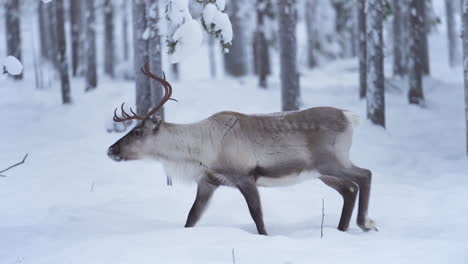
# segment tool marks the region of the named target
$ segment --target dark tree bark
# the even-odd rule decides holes
[[[128,15],[127,17],[128,11],[127,12],[128,6],[128,1],[126,0],[124,1],[122,1],[122,27],[123,55],[123,59],[126,61],[130,60],[129,59],[129,45],[128,26]]]
[[[6,42],[7,52],[7,56],[15,56],[18,60],[22,62],[21,39],[20,19],[21,15],[20,10],[20,0],[6,0],[5,5],[5,16],[6,32],[6,36],[7,44]],[[19,80],[23,79],[23,73],[13,76],[13,78]]]
[[[151,32],[148,39],[149,53],[149,57],[150,71],[154,74],[158,76],[163,76],[162,64],[161,43],[161,38],[158,25],[160,19],[159,12],[159,6],[160,0],[146,0],[147,6],[147,27]],[[150,81],[150,92],[151,102],[153,106],[158,104],[161,100],[163,96],[163,87],[161,83],[156,81]],[[160,108],[162,109],[157,113],[163,121],[164,119],[164,108]]]
[[[307,36],[307,63],[309,68],[314,68],[318,65],[318,61],[316,52],[319,44],[318,38],[317,25],[316,26],[317,21],[318,11],[317,13],[318,2],[314,0],[307,0],[305,6],[305,20]]]
[[[409,41],[408,67],[409,75],[409,88],[408,99],[410,104],[424,104],[424,99],[422,83],[422,76],[424,69],[424,63],[421,49],[424,36],[426,31],[425,27],[423,14],[424,0],[410,0],[409,5],[411,12],[409,12],[410,18],[410,32],[408,41]]]
[[[104,50],[104,73],[113,79],[114,76],[115,54],[114,31],[114,6],[111,0],[105,0],[104,5],[104,47],[106,47]]]
[[[57,36],[57,25],[55,1],[53,1],[46,4],[46,12],[47,14],[46,19],[47,21],[46,26],[47,24],[49,28],[48,31],[49,31],[47,44],[49,51],[48,53],[50,62],[56,66],[57,66],[58,53]]]
[[[56,12],[56,19],[57,49],[57,65],[60,76],[61,83],[62,99],[63,104],[71,104],[70,84],[68,70],[68,64],[66,48],[65,24],[64,15],[63,0],[55,0]]]
[[[452,68],[453,67],[458,63],[458,57],[459,57],[457,53],[458,45],[458,37],[456,33],[455,13],[454,11],[456,3],[452,0],[445,0],[446,17],[447,25],[448,52],[449,54],[449,64]]]
[[[269,0],[257,0],[257,26],[256,30],[254,34],[253,43],[254,65],[255,72],[258,76],[259,80],[259,86],[263,88],[267,88],[267,78],[270,73],[270,65],[269,46],[267,42],[265,31],[265,19],[267,15],[268,8],[272,8],[267,6]]]
[[[404,23],[402,9],[403,9],[402,2],[403,0],[394,0],[393,3],[393,75],[401,77],[405,75],[406,71],[403,58],[404,49],[405,45],[403,37],[403,30],[404,32],[403,21]]]
[[[95,11],[94,0],[86,0],[86,52],[86,92],[91,90],[96,89],[98,80],[97,75],[97,69],[96,46],[95,18]]]
[[[149,62],[148,45],[148,40],[143,38],[143,34],[147,26],[146,7],[145,0],[132,0],[133,24],[134,56],[135,81],[136,95],[136,107],[138,115],[145,115],[151,108],[152,104],[150,84],[149,79],[141,73],[141,67]]]
[[[463,54],[464,62],[468,62],[468,0],[465,0],[463,6],[462,18],[463,30]],[[465,103],[465,109],[466,131],[465,129],[466,135],[466,146],[467,156],[468,154],[468,63],[463,63],[464,69],[464,81]]]
[[[423,33],[421,37],[420,55],[422,59],[423,73],[424,75],[428,75],[430,74],[430,70],[429,49],[428,36],[430,28],[429,24],[429,20],[427,16],[427,8],[425,0],[419,0],[418,3],[418,9],[420,10],[420,14],[422,21],[424,29],[422,33]]]
[[[229,47],[229,51],[224,57],[224,62],[226,73],[232,76],[237,77],[245,76],[248,72],[247,52],[245,43],[246,43],[244,32],[244,19],[240,13],[245,5],[244,0],[229,1],[226,10],[231,20],[233,31],[234,37],[232,41],[232,45]]]
[[[45,18],[46,14],[46,10],[44,2],[40,1],[38,3],[38,18],[39,32],[40,50],[40,54],[42,58],[48,58],[48,50],[47,43],[48,31]]]
[[[366,0],[358,0],[358,17],[359,47],[358,51],[359,65],[359,83],[360,87],[359,91],[359,95],[361,99],[366,98],[367,84],[367,54],[366,49],[367,51],[366,42],[366,12],[365,8],[366,4]]]
[[[367,21],[366,25],[367,31],[367,93],[367,116],[374,124],[385,127],[385,99],[384,76],[384,64],[383,41],[383,1],[379,0],[369,0],[367,3]]]
[[[80,60],[80,50],[82,34],[82,18],[81,14],[82,10],[82,0],[70,0],[70,18],[71,28],[70,32],[71,36],[71,52],[72,58],[71,56],[72,62],[71,60],[72,68],[72,75],[77,76],[80,63],[82,63]]]
[[[285,111],[298,110],[300,105],[300,100],[299,77],[297,70],[297,59],[296,26],[297,20],[296,1],[294,0],[278,0],[279,21],[280,63],[280,71],[282,95],[282,110]]]

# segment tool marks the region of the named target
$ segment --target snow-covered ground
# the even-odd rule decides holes
[[[106,157],[106,148],[123,135],[106,133],[105,126],[111,118],[113,109],[122,102],[133,102],[133,83],[102,79],[98,91],[83,94],[83,79],[74,79],[72,84],[74,105],[62,107],[57,84],[50,90],[34,91],[32,73],[26,68],[24,83],[0,79],[0,169],[20,160],[25,153],[30,153],[25,164],[6,173],[8,177],[0,179],[0,264],[129,263],[233,263],[233,249],[236,263],[468,263],[468,161],[465,154],[463,96],[461,68],[448,69],[446,59],[445,35],[443,31],[431,37],[432,78],[425,80],[426,108],[408,106],[405,91],[387,93],[387,129],[376,128],[365,119],[365,102],[358,100],[356,61],[343,61],[330,64],[318,70],[303,72],[301,80],[303,107],[327,105],[353,110],[362,115],[362,124],[355,132],[351,156],[356,165],[371,169],[374,173],[369,215],[376,221],[379,232],[364,233],[353,223],[347,233],[336,230],[341,210],[341,196],[317,180],[286,188],[260,188],[268,237],[258,235],[243,198],[237,190],[222,187],[217,191],[210,206],[198,225],[190,229],[183,228],[187,214],[195,195],[195,186],[176,182],[173,187],[166,187],[164,173],[160,164],[148,161],[116,163]],[[174,96],[180,103],[168,102],[167,119],[172,122],[189,122],[201,119],[221,110],[230,110],[252,113],[274,112],[280,109],[280,89],[275,77],[272,81],[272,88],[267,91],[257,89],[255,78],[209,80],[205,53],[201,52],[182,64],[181,82],[173,82]],[[325,202],[324,237],[320,238],[322,198]]]

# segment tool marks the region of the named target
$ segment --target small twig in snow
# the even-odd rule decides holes
[[[93,180],[90,190],[90,192],[93,192],[94,191],[94,187],[95,183]]]
[[[25,163],[25,161],[28,156],[28,154],[26,154],[22,160],[22,161],[19,162],[1,171],[0,172],[0,177],[6,177],[6,175],[1,175],[1,173],[5,172],[11,169],[24,163]]]
[[[324,198],[322,198],[322,214],[321,229],[321,238],[323,238],[323,232],[324,216],[325,216],[324,211]]]
[[[232,250],[232,260],[233,264],[236,264],[235,253],[235,251],[233,247]]]

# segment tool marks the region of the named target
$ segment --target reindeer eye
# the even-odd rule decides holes
[[[143,135],[143,131],[139,130],[135,130],[133,133],[135,136],[140,137]]]

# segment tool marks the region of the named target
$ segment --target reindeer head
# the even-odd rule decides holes
[[[157,138],[158,132],[162,122],[158,115],[155,115],[168,100],[176,100],[169,97],[172,95],[172,86],[166,81],[164,76],[160,78],[149,72],[147,64],[145,68],[141,68],[142,72],[147,76],[162,83],[165,89],[165,94],[160,103],[144,116],[137,115],[130,107],[131,115],[124,111],[124,102],[121,106],[122,117],[117,117],[117,107],[115,110],[113,120],[116,122],[122,122],[130,120],[140,120],[140,122],[128,133],[111,146],[108,148],[108,156],[116,161],[129,160],[136,160],[151,156],[151,147]]]

